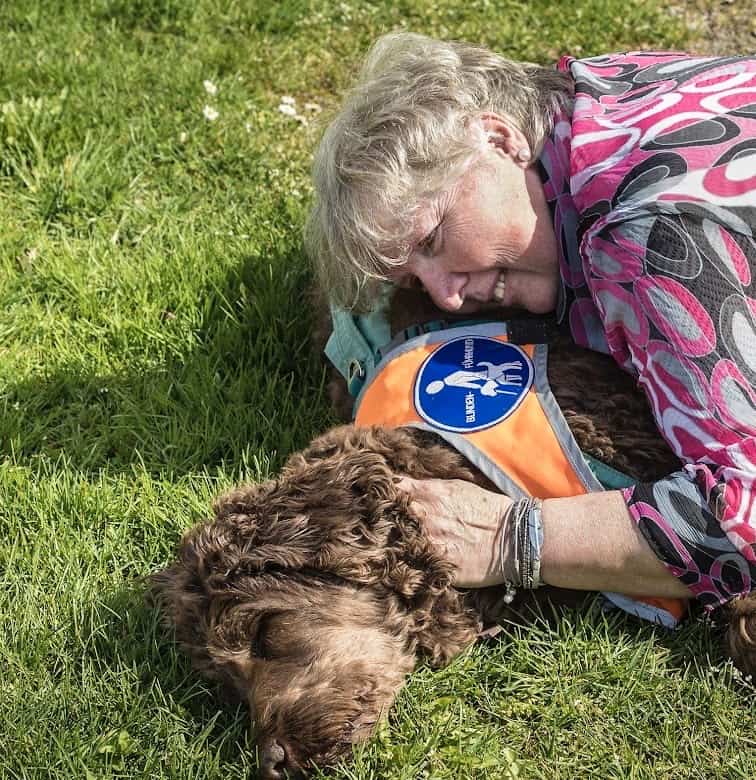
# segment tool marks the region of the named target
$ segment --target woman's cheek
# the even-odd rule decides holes
[[[545,314],[554,310],[557,302],[558,284],[558,272],[553,275],[518,271],[509,271],[506,275],[506,283],[502,305],[523,308],[535,314]]]

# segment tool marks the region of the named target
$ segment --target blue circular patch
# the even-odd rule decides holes
[[[531,360],[521,348],[491,338],[472,335],[458,338],[446,343],[429,355],[418,372],[414,388],[415,407],[422,418],[432,425],[444,430],[463,433],[478,431],[493,426],[512,414],[522,401],[533,382],[534,372]]]

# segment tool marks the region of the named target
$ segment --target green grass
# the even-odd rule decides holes
[[[547,0],[457,3],[212,0],[15,0],[0,4],[0,705],[0,778],[243,778],[254,769],[254,752],[244,712],[225,708],[214,688],[195,678],[145,603],[142,577],[170,560],[181,531],[207,514],[212,495],[238,480],[264,478],[331,421],[324,396],[322,365],[309,347],[311,317],[303,293],[310,281],[299,237],[310,193],[307,168],[318,131],[277,111],[281,96],[293,96],[301,113],[308,102],[332,110],[366,47],[378,33],[399,28],[483,42],[516,57],[548,62],[564,51],[584,55],[623,48],[684,46],[687,28],[652,2],[604,0],[557,4]],[[422,669],[412,679],[385,728],[350,764],[329,775],[343,778],[752,778],[756,773],[754,690],[735,676],[704,625],[694,624],[673,637],[594,610],[473,648],[441,673]],[[219,112],[215,122],[203,117],[206,104]],[[217,96],[206,93],[204,79],[218,85]]]

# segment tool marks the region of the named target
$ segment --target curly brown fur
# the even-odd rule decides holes
[[[452,566],[434,551],[396,483],[397,474],[472,479],[477,477],[459,456],[406,430],[360,429],[347,426],[331,431],[289,459],[278,479],[233,491],[217,500],[214,520],[191,529],[182,542],[179,561],[151,579],[178,638],[200,671],[233,687],[251,708],[262,753],[263,776],[274,778],[312,764],[327,765],[349,752],[354,743],[365,739],[392,702],[406,675],[421,657],[438,666],[446,663],[474,640],[480,628],[479,616],[463,603],[462,594],[452,587]],[[265,769],[266,753],[286,757]]]
[[[405,496],[396,489],[397,476],[459,478],[492,487],[470,464],[433,434],[412,429],[357,428],[342,425],[315,440],[305,451],[292,455],[277,479],[231,491],[215,502],[215,518],[190,530],[182,541],[179,561],[151,579],[178,639],[202,673],[231,687],[249,705],[256,729],[262,777],[271,780],[336,761],[370,735],[420,658],[440,667],[474,640],[484,624],[502,617],[501,589],[462,593],[452,588],[452,568],[431,546]],[[644,398],[609,359],[557,340],[551,351],[549,380],[579,445],[586,451],[639,479],[654,479],[679,466],[657,432]],[[747,671],[755,666],[756,598],[734,602],[731,608],[730,650]],[[416,318],[423,307],[400,297],[393,310],[395,328],[406,327],[406,305]],[[349,408],[342,381],[333,380],[330,388],[343,412]]]

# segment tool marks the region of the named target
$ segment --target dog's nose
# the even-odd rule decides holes
[[[282,740],[271,738],[266,738],[261,742],[259,748],[260,768],[260,776],[261,780],[283,780],[287,778],[295,776],[288,764],[287,746]]]

